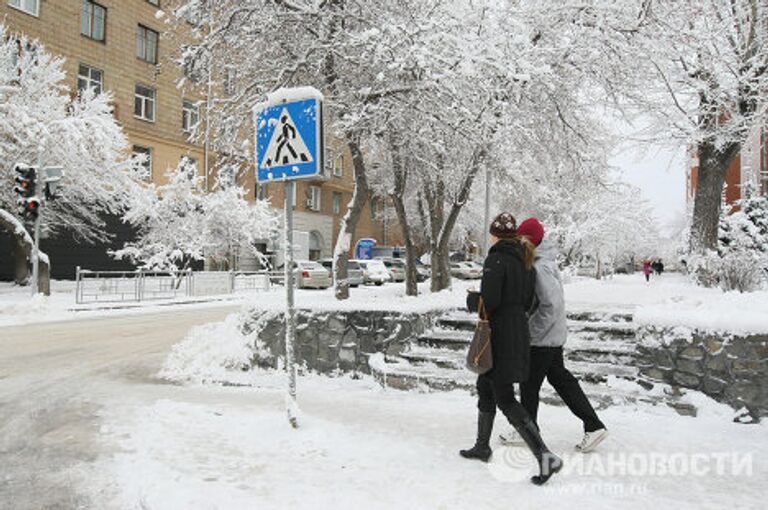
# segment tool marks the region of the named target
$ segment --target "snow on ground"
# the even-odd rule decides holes
[[[635,312],[635,323],[668,326],[677,326],[741,334],[768,332],[768,290],[750,293],[726,292],[721,290],[695,286],[685,276],[675,273],[651,277],[651,281],[646,283],[641,272],[633,275],[616,275],[612,279],[602,280],[578,278],[565,285],[567,306],[571,310],[593,310]]]
[[[489,465],[460,458],[456,451],[474,442],[475,399],[466,393],[411,393],[382,389],[368,379],[328,378],[313,375],[299,378],[299,399],[303,412],[299,430],[289,428],[283,403],[284,376],[262,372],[252,388],[188,387],[148,405],[123,398],[107,408],[101,439],[119,445],[120,451],[84,476],[104,508],[181,510],[198,509],[373,509],[550,508],[554,505],[575,509],[720,508],[762,508],[768,456],[767,426],[730,424],[731,409],[712,403],[696,418],[681,417],[670,409],[653,407],[612,407],[600,413],[612,433],[594,454],[582,455],[572,449],[581,436],[580,425],[566,408],[543,406],[539,417],[546,442],[565,459],[566,468],[545,487],[535,487],[527,481],[534,462],[524,447],[502,447],[494,440],[495,455]],[[503,418],[498,415],[497,432],[502,429]]]

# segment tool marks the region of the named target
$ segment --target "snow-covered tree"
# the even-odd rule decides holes
[[[63,166],[65,174],[60,182],[56,200],[47,202],[41,212],[43,230],[49,234],[67,230],[85,241],[105,240],[110,235],[104,231],[103,214],[119,212],[126,197],[134,190],[135,182],[128,141],[112,114],[109,94],[96,95],[91,91],[84,91],[73,98],[66,83],[62,59],[47,52],[41,43],[21,35],[12,34],[0,23],[0,208],[7,212],[0,217],[19,219],[16,215],[16,198],[13,192],[14,167],[18,163],[37,166]],[[18,221],[0,221],[0,227],[16,233],[17,253],[22,259],[30,257],[29,236],[20,231]],[[16,264],[16,281],[21,283],[27,280],[27,265],[23,261]],[[44,267],[41,275],[48,274]]]
[[[757,289],[768,277],[768,198],[755,193],[748,185],[743,190],[745,197],[736,204],[735,210],[725,212],[721,217],[719,232],[720,247],[718,251],[719,259],[719,277],[721,286],[727,290],[751,291]]]
[[[159,186],[149,185],[140,192],[133,194],[129,207],[124,216],[124,221],[136,227],[138,231],[137,238],[112,254],[116,257],[131,260],[148,269],[175,271],[187,269],[192,262],[203,260],[208,254],[218,260],[230,261],[241,250],[250,250],[255,254],[259,254],[254,245],[257,240],[272,238],[277,227],[274,214],[266,202],[260,200],[250,204],[245,198],[245,191],[238,185],[221,186],[209,193],[203,193],[203,177],[196,174],[196,165],[185,158],[180,162],[178,167],[168,172],[168,183]]]

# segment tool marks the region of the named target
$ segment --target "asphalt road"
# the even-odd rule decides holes
[[[181,340],[192,326],[220,320],[240,307],[230,306],[216,308],[170,309],[161,313],[125,315],[0,328],[0,510],[26,510],[99,508],[90,496],[79,492],[85,465],[108,453],[99,442],[100,412],[105,403],[129,392],[133,398],[149,385],[162,385],[155,375],[170,347]],[[152,398],[152,392],[146,392],[148,400]]]

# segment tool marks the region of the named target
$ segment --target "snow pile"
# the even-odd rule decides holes
[[[642,275],[638,273],[633,275],[616,275],[613,279],[598,280],[586,278],[577,278],[565,285],[566,299],[569,310],[578,311],[621,311],[634,313],[634,320],[637,324],[676,327],[680,326],[695,329],[744,334],[758,334],[768,332],[768,291],[759,291],[750,293],[724,292],[716,288],[707,288],[696,286],[683,275],[675,274],[665,274],[661,276],[652,276],[650,283],[646,283]]]
[[[248,383],[243,379],[251,368],[254,356],[258,356],[261,348],[257,344],[256,336],[271,315],[265,314],[255,323],[253,331],[245,336],[241,330],[242,318],[240,314],[231,314],[224,321],[198,326],[192,329],[183,341],[173,346],[160,372],[160,376],[170,381],[203,383],[209,382]]]
[[[41,294],[29,297],[29,288],[24,288],[18,287],[23,291],[24,297],[18,296],[21,298],[13,301],[0,299],[0,323],[7,322],[33,322],[47,316],[51,310],[51,298]]]

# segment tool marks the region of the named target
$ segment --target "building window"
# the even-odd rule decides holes
[[[336,177],[343,177],[343,154],[339,154],[334,160],[333,169],[333,175]]]
[[[105,41],[106,12],[106,8],[96,3],[89,0],[83,0],[81,15],[81,34],[98,41]]]
[[[147,2],[151,4],[159,7],[160,5],[160,0],[147,0]]]
[[[262,184],[256,184],[255,197],[259,200],[266,200],[268,197],[268,186],[266,183]]]
[[[333,192],[332,197],[332,210],[333,214],[337,215],[341,213],[342,193],[338,192]]]
[[[157,63],[158,38],[159,38],[158,32],[144,26],[138,24],[137,31],[137,57],[150,63],[155,64]]]
[[[320,186],[309,186],[309,197],[307,205],[310,210],[317,211],[321,211],[321,196],[322,192]]]
[[[152,152],[151,148],[141,146],[137,145],[134,145],[132,150],[134,156],[143,157],[141,164],[144,169],[144,173],[143,177],[146,181],[151,182],[152,180]]]
[[[155,101],[156,94],[155,89],[138,84],[135,87],[135,101],[134,114],[137,118],[148,121],[154,122],[155,118]]]
[[[78,66],[78,72],[77,87],[78,91],[83,91],[89,89],[93,89],[96,95],[102,93],[103,83],[103,73],[102,71],[82,63]]]
[[[39,16],[39,0],[8,0],[8,5],[14,8],[34,16]]]
[[[182,128],[185,133],[190,134],[196,131],[199,121],[199,108],[197,104],[190,101],[183,101],[182,116]]]

